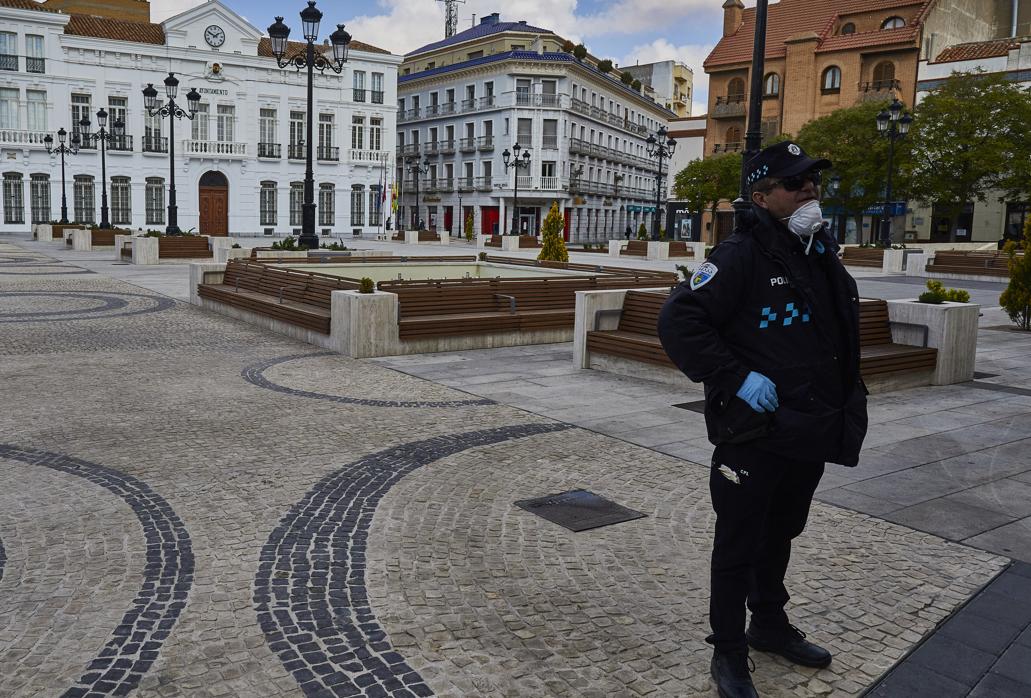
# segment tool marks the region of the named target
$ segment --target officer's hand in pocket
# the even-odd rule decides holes
[[[749,373],[736,395],[748,404],[755,412],[774,412],[779,405],[775,385],[770,379],[763,375],[754,371]]]

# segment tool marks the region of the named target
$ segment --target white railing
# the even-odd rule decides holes
[[[38,131],[7,129],[0,129],[0,143],[35,145],[41,147],[45,146],[44,139],[48,133],[44,131]]]
[[[230,142],[186,139],[183,143],[183,150],[186,155],[199,155],[229,157],[245,157],[247,154],[247,142]]]
[[[560,189],[559,178],[557,177],[542,176],[540,179],[540,189],[547,190],[556,190]]]
[[[350,160],[354,162],[366,162],[379,164],[385,161],[388,155],[386,151],[376,150],[350,149]]]
[[[518,175],[516,179],[517,179],[517,184],[520,189],[529,189],[533,184],[533,175]]]

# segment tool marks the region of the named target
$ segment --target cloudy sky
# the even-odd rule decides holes
[[[594,55],[625,65],[671,59],[683,61],[694,70],[695,95],[693,102],[695,114],[704,113],[707,96],[707,82],[700,63],[718,40],[722,30],[722,0],[503,0],[468,0],[459,6],[459,30],[470,27],[472,20],[496,11],[501,13],[502,20],[524,20],[585,44]],[[325,14],[324,27],[343,22],[355,38],[400,54],[444,37],[443,4],[435,0],[352,0],[346,3],[323,0],[318,4]],[[300,0],[222,0],[257,27],[265,30],[277,14],[284,14],[289,25],[298,30],[300,22],[297,14],[306,4]],[[159,22],[191,5],[201,4],[196,0],[151,0],[153,21]]]

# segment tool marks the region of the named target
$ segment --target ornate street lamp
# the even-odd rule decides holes
[[[55,149],[53,145],[54,140],[52,136],[48,134],[44,139],[44,143],[48,154],[59,153],[61,158],[61,181],[62,187],[61,210],[61,216],[60,223],[65,224],[69,223],[68,219],[67,208],[65,180],[65,154],[76,155],[80,145],[80,138],[78,132],[73,132],[72,136],[68,145],[66,145],[67,132],[63,127],[57,131],[59,144]]]
[[[175,102],[179,81],[171,71],[163,82],[166,90],[167,102],[159,105],[158,92],[150,82],[143,91],[145,109],[150,116],[158,115],[169,119],[169,196],[167,208],[168,221],[166,227],[166,234],[171,235],[182,234],[177,222],[177,211],[174,158],[174,127],[175,119],[194,119],[198,110],[201,95],[193,88],[186,94],[188,111],[184,111],[179,104]]]
[[[319,239],[315,232],[316,208],[314,197],[313,152],[314,73],[316,69],[322,74],[327,68],[337,74],[341,73],[348,56],[348,49],[352,38],[341,23],[329,37],[332,48],[332,60],[327,59],[323,52],[314,50],[323,13],[315,7],[315,0],[308,0],[307,7],[300,12],[305,46],[288,57],[290,28],[284,23],[282,16],[275,16],[275,22],[268,29],[273,54],[280,68],[294,66],[297,71],[307,69],[306,156],[306,166],[304,182],[304,200],[302,206],[302,231],[298,241],[301,246],[310,249],[318,249]]]
[[[907,112],[903,113],[903,104],[895,97],[892,104],[878,114],[876,118],[878,133],[889,139],[889,152],[885,200],[885,204],[880,227],[880,245],[885,248],[890,247],[892,218],[890,210],[893,202],[892,183],[895,143],[906,136],[914,118]]]
[[[676,141],[671,137],[667,138],[668,133],[665,126],[660,126],[656,134],[648,136],[647,142],[647,152],[650,157],[658,157],[658,167],[656,177],[656,199],[655,214],[652,227],[652,240],[659,240],[660,236],[661,203],[663,171],[663,160],[672,156],[676,147]]]
[[[96,112],[99,129],[95,132],[91,132],[91,122],[85,115],[79,122],[81,137],[84,141],[92,141],[99,142],[101,147],[102,180],[101,221],[99,226],[102,230],[111,228],[109,217],[108,205],[106,171],[106,143],[112,140],[120,140],[124,134],[124,124],[121,120],[117,120],[112,123],[110,132],[107,128],[108,112],[102,108]]]
[[[428,158],[424,159],[421,167],[419,162],[416,158],[405,162],[409,163],[407,169],[408,173],[414,175],[415,193],[414,227],[417,231],[421,229],[419,213],[420,205],[420,176],[429,172],[430,162]]]
[[[520,151],[524,149],[516,142],[512,148],[514,155],[507,149],[502,153],[503,161],[506,173],[510,167],[515,168],[515,184],[513,208],[512,227],[509,234],[515,235],[519,235],[518,222],[518,203],[519,169],[528,169],[530,165],[531,159],[530,149],[526,149],[520,159]]]

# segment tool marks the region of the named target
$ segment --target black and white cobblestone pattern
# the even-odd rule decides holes
[[[520,438],[567,429],[569,425],[555,423],[509,426],[444,436],[408,443],[363,458],[321,479],[281,521],[262,550],[254,588],[254,601],[259,623],[269,645],[309,698],[328,698],[359,695],[404,698],[433,695],[432,690],[393,648],[370,606],[365,581],[368,533],[378,502],[392,486],[414,470],[458,452]]]
[[[6,552],[3,544],[3,540],[0,538],[0,581],[2,581],[4,572],[4,568],[7,560],[6,556]]]
[[[264,375],[266,370],[274,366],[297,360],[335,355],[331,352],[320,352],[311,354],[297,354],[260,361],[245,367],[241,373],[244,380],[256,386],[285,394],[333,402],[371,407],[418,408],[435,408],[492,405],[495,401],[485,398],[476,398],[465,400],[435,401],[406,401],[371,399],[327,394],[288,387],[271,381]]]
[[[51,452],[0,444],[0,457],[81,477],[121,498],[137,516],[146,540],[146,564],[143,570],[143,582],[131,608],[127,610],[109,640],[75,683],[62,694],[62,698],[78,698],[85,696],[125,695],[134,689],[158,657],[162,645],[170,634],[186,604],[195,573],[191,539],[181,520],[168,503],[145,483],[136,478],[91,462]]]
[[[0,293],[0,323],[45,322],[120,317],[125,317],[160,312],[175,306],[176,302],[169,298],[145,294],[95,291],[11,291]],[[49,298],[98,301],[101,305],[80,309],[57,310],[30,312],[4,312],[2,303],[6,299],[18,299],[21,298]],[[127,299],[143,299],[148,303],[142,307],[135,307],[127,309],[131,302]]]

